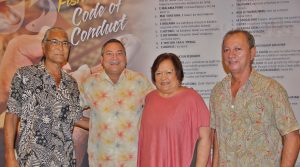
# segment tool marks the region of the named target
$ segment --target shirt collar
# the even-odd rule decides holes
[[[252,68],[252,70],[248,79],[248,80],[245,84],[245,85],[249,85],[250,83],[251,87],[255,87],[258,81],[258,78],[257,78],[259,74],[256,70]],[[232,76],[231,73],[228,73],[227,82],[225,82],[229,84],[226,86],[230,86],[228,87],[232,86],[230,85]]]
[[[37,67],[38,69],[43,71],[47,76],[51,76],[50,75],[48,71],[45,66],[45,62],[43,58],[37,65]],[[62,81],[65,77],[66,78],[67,73],[62,69],[61,68]]]
[[[120,83],[126,76],[127,78],[128,72],[129,71],[125,68],[121,74],[117,83],[114,83],[116,84]],[[104,69],[104,72],[102,74],[103,77],[112,84],[114,84],[108,75],[106,73]]]
[[[249,77],[249,82],[253,87],[257,81],[257,76],[258,74],[255,69],[252,69],[251,73]]]

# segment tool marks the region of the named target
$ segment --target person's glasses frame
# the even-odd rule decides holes
[[[55,46],[61,46],[62,45],[64,47],[70,47],[72,44],[68,41],[60,41],[56,39],[52,39],[50,40],[46,40],[47,43],[48,41],[50,45]]]

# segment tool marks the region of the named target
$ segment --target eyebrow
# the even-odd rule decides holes
[[[109,51],[112,52],[114,50],[107,50],[108,53]],[[117,52],[120,51],[124,51],[122,50],[117,50]]]
[[[68,42],[68,39],[60,40],[55,38],[51,39],[50,39],[49,38],[45,40],[54,40],[65,42]]]
[[[155,72],[165,72],[174,71],[174,69],[169,69],[167,70],[160,71],[158,70]]]

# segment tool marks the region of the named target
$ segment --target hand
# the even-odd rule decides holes
[[[20,167],[20,166],[14,155],[13,156],[7,157],[5,160],[5,167]]]

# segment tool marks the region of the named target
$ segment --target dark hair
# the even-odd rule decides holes
[[[246,37],[247,38],[250,49],[254,47],[255,47],[255,40],[253,35],[249,32],[245,30],[241,29],[237,29],[229,31],[228,31],[223,38],[222,47],[223,49],[225,39],[229,36],[235,34],[239,33],[243,33]]]
[[[116,39],[111,39],[107,41],[103,44],[101,51],[101,55],[102,57],[104,53],[104,49],[108,44],[113,43],[119,43],[122,47],[124,49],[124,53],[126,56],[126,50],[123,43],[120,41]]]
[[[181,84],[183,80],[184,76],[182,64],[178,56],[172,53],[162,53],[164,54],[160,54],[155,60],[151,68],[151,72],[152,82],[155,83],[155,74],[158,68],[161,63],[162,62],[166,60],[171,60],[171,61],[174,66],[176,74],[176,76],[180,83]]]

